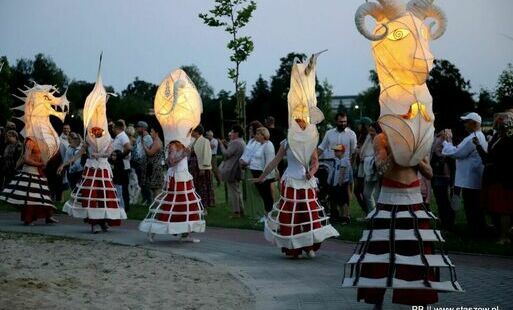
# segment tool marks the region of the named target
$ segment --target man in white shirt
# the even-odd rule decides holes
[[[345,158],[349,157],[350,160],[354,154],[356,150],[357,142],[357,138],[355,132],[348,127],[348,119],[346,113],[341,112],[336,114],[335,119],[335,123],[336,127],[331,129],[327,131],[321,143],[318,147],[318,151],[321,158],[326,159],[331,159],[335,158],[335,155],[333,149],[336,146],[342,144],[347,151],[344,155],[344,159]]]
[[[336,127],[327,131],[321,143],[318,147],[319,159],[335,159],[334,148],[340,145],[344,146],[345,151],[341,159],[352,163],[352,160],[357,148],[357,138],[355,132],[348,127],[348,119],[347,114],[343,112],[338,112],[335,117],[335,123]],[[352,192],[353,184],[353,179],[349,183],[350,192]],[[353,174],[351,164],[348,169],[348,173]],[[348,204],[350,206],[350,196]]]
[[[456,165],[455,186],[462,188],[462,192],[465,210],[468,226],[471,232],[478,232],[485,228],[485,217],[480,204],[480,195],[481,183],[484,166],[475,146],[472,140],[476,138],[485,151],[488,147],[487,140],[481,130],[481,117],[476,113],[472,112],[460,117],[464,122],[465,129],[470,134],[459,144],[455,147],[452,142],[452,133],[449,128],[445,131],[443,144],[442,155],[451,157],[456,159]]]
[[[123,176],[122,186],[123,198],[125,209],[128,213],[129,207],[129,194],[128,190],[129,180],[129,175],[131,167],[130,164],[130,154],[132,149],[132,145],[128,136],[125,132],[125,126],[123,121],[119,120],[114,123],[114,127],[113,131],[115,136],[112,146],[113,150],[118,150],[122,152],[123,157],[124,168],[125,168]]]

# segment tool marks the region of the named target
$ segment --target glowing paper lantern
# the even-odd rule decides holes
[[[442,36],[446,29],[447,21],[445,16],[441,9],[433,5],[434,0],[412,0],[406,6],[394,0],[379,0],[378,3],[367,2],[360,6],[356,13],[355,20],[357,28],[362,35],[372,41],[372,49],[380,84],[381,92],[379,100],[380,104],[380,117],[379,122],[387,137],[395,162],[402,166],[415,166],[429,154],[433,141],[434,133],[432,105],[432,98],[427,87],[426,82],[433,63],[433,58],[429,46],[429,41],[437,39]],[[371,16],[378,22],[372,34],[365,26],[365,16]],[[437,23],[436,30],[432,31],[433,25],[429,27],[424,24],[425,18],[433,18]]]
[[[315,90],[316,82],[315,78],[316,74],[316,60],[320,52],[311,56],[308,62],[302,62],[296,58],[292,66],[291,73],[290,89],[288,95],[289,126],[288,137],[288,143],[295,157],[308,169],[312,154],[318,144],[319,136],[316,125],[324,119],[323,113],[317,107],[316,91]],[[304,129],[299,126],[298,121],[306,126]]]
[[[41,159],[45,164],[58,152],[60,143],[59,137],[50,122],[50,116],[55,116],[63,122],[69,109],[69,102],[66,97],[66,92],[60,97],[53,96],[58,90],[53,86],[49,85],[39,85],[35,83],[32,88],[27,87],[22,91],[25,97],[16,97],[24,101],[24,105],[14,109],[24,111],[24,116],[17,118],[24,122],[25,126],[21,133],[25,138],[29,138],[37,144],[41,153]]]
[[[187,147],[190,143],[192,130],[200,124],[202,109],[202,100],[194,84],[183,70],[177,69],[167,76],[160,85],[155,96],[154,107],[155,114],[163,129],[165,141],[166,145],[172,141],[178,141]]]
[[[102,56],[100,56],[100,62],[98,70],[96,82],[92,91],[87,97],[85,103],[83,111],[84,130],[85,130],[84,136],[91,147],[94,147],[94,152],[101,154],[108,154],[108,152],[112,139],[108,131],[108,121],[106,115],[106,103],[108,98],[107,93],[103,85],[101,75],[101,64]]]

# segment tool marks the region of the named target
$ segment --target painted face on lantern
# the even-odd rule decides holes
[[[387,35],[382,39],[378,41],[373,41],[373,53],[377,68],[380,75],[380,80],[388,78],[399,84],[418,85],[424,84],[433,65],[433,56],[430,50],[429,43],[429,29],[422,21],[411,13],[406,13],[405,15],[390,22],[386,21],[381,21],[387,23],[388,31]],[[385,28],[382,24],[378,24],[375,28],[374,33],[379,34],[384,32]],[[387,84],[387,81],[381,81]]]

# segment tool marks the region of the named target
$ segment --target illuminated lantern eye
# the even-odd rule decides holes
[[[50,97],[49,99],[48,95],[44,95],[44,97],[43,97],[46,101],[50,101]]]
[[[400,28],[395,30],[387,36],[388,39],[393,41],[397,41],[402,39],[409,35],[410,33],[411,32],[407,29]]]
[[[427,32],[425,28],[421,28],[421,34],[424,39],[427,40],[429,39],[428,36]]]

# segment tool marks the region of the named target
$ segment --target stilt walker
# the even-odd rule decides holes
[[[255,181],[262,182],[267,174],[274,170],[282,159],[286,156],[288,165],[281,179],[281,196],[279,201],[273,206],[273,210],[267,216],[265,224],[265,238],[269,241],[282,249],[287,256],[297,257],[303,253],[310,257],[314,257],[321,244],[325,239],[338,236],[338,232],[330,225],[324,208],[319,203],[316,192],[317,186],[315,175],[318,168],[317,147],[319,136],[316,125],[324,119],[322,112],[316,107],[317,103],[315,88],[316,73],[315,68],[319,53],[312,56],[307,63],[295,59],[291,71],[291,83],[288,95],[289,123],[288,138],[282,142],[275,159],[264,169],[262,175]]]
[[[24,101],[24,105],[14,109],[25,112],[19,119],[24,122],[25,126],[21,133],[25,138],[24,164],[21,171],[4,189],[0,194],[0,199],[17,206],[21,206],[21,220],[28,225],[41,218],[45,218],[46,223],[57,223],[53,216],[55,210],[46,178],[44,173],[47,162],[58,153],[60,142],[59,137],[52,125],[49,117],[53,115],[63,121],[69,109],[69,103],[66,97],[66,93],[60,97],[53,96],[57,91],[53,86],[35,84],[32,88],[28,87],[22,91],[26,98],[16,97]]]
[[[83,218],[85,222],[91,225],[91,232],[96,233],[95,227],[99,225],[103,231],[107,231],[109,226],[120,226],[121,220],[127,218],[126,212],[120,205],[121,193],[117,193],[112,180],[112,171],[108,159],[112,150],[112,139],[108,131],[108,123],[106,115],[106,104],[108,96],[101,79],[101,64],[102,56],[100,56],[100,62],[95,86],[86,99],[83,112],[84,128],[84,133],[88,155],[80,183],[71,194],[71,198],[65,204],[63,210],[71,216],[78,218]]]
[[[395,0],[380,0],[379,3],[366,2],[357,10],[355,18],[357,28],[362,35],[372,41],[372,48],[380,84],[380,115],[379,122],[384,132],[373,139],[376,152],[376,165],[383,178],[377,208],[367,216],[368,228],[364,231],[353,255],[347,263],[344,272],[343,287],[358,288],[357,300],[376,305],[374,309],[381,309],[386,289],[393,289],[392,303],[412,305],[426,305],[438,302],[438,292],[463,291],[457,280],[454,265],[443,250],[443,236],[434,227],[435,216],[423,202],[418,175],[419,171],[425,178],[431,178],[432,170],[429,164],[429,156],[434,136],[432,100],[425,81],[434,62],[428,43],[442,36],[446,28],[447,19],[441,9],[434,5],[432,0],[412,0],[406,6]],[[372,34],[365,26],[365,18],[368,14],[378,21]],[[427,17],[436,20],[436,27],[427,27],[423,22]]]
[[[158,195],[150,206],[147,216],[139,225],[139,230],[148,233],[149,240],[153,241],[155,234],[165,234],[180,235],[182,241],[199,242],[199,239],[188,237],[191,232],[204,232],[205,228],[204,211],[200,198],[195,190],[192,175],[188,172],[187,156],[190,152],[191,136],[192,130],[200,124],[202,109],[202,102],[196,87],[183,70],[177,69],[167,76],[158,88],[154,104],[155,114],[163,129],[165,141],[168,145],[168,151],[166,161],[169,167],[163,191]]]

